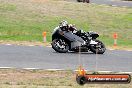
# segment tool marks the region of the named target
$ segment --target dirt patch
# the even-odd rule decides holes
[[[18,45],[31,46],[50,46],[50,43],[48,42],[44,43],[42,42],[36,42],[22,41],[10,41],[12,40],[7,41],[3,40],[5,41],[1,40],[0,39],[0,44],[9,45]]]
[[[46,2],[50,0],[48,0],[31,0],[34,2]]]
[[[16,69],[0,69],[0,85],[30,85],[28,86],[33,85],[37,85],[41,86],[42,85],[47,85],[49,86],[53,84],[54,85],[59,85],[59,82],[62,82],[62,84],[65,83],[61,81],[65,81],[66,77],[71,78],[69,77],[73,78],[74,76],[71,71],[53,71],[37,70],[32,70]]]
[[[75,72],[71,71],[54,71],[38,70],[32,70],[16,69],[0,69],[0,88],[83,88],[81,87],[86,88],[131,88],[132,83],[128,84],[110,84],[112,85],[108,84],[86,84],[83,86],[81,86],[77,84],[75,79],[76,75]]]

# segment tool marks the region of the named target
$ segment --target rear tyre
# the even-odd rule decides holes
[[[53,49],[57,52],[61,53],[65,53],[68,52],[69,48],[69,46],[67,42],[65,40],[61,39],[55,39],[51,42],[53,43],[51,44]]]
[[[104,53],[106,49],[104,44],[99,40],[94,40],[99,43],[96,45],[91,45],[90,47],[90,51],[91,51],[96,54],[103,54]]]

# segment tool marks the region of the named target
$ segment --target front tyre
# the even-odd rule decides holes
[[[95,40],[95,42],[98,42],[97,45],[91,45],[90,47],[90,51],[91,51],[96,54],[103,54],[104,53],[106,49],[104,44],[99,40]]]
[[[67,42],[65,40],[61,39],[54,39],[51,44],[53,49],[57,52],[62,53],[64,53],[68,52],[69,48],[69,46]]]

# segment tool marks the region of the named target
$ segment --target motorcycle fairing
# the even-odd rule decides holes
[[[65,35],[63,36],[71,42],[71,49],[81,46],[85,44],[85,41],[80,37],[70,32],[66,32],[63,34]]]

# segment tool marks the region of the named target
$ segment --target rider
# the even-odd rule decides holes
[[[78,29],[74,26],[76,25],[68,24],[68,22],[64,20],[62,22],[61,20],[60,26],[62,30],[63,30],[67,29],[65,30],[70,31],[74,34],[76,34],[78,31],[80,33],[81,32],[82,34],[83,30],[76,30]]]
[[[67,31],[71,31],[72,33],[76,33],[77,31],[76,27],[74,26],[76,25],[68,24],[68,22],[64,20],[62,22],[61,20],[60,26],[62,30],[65,29],[63,30],[67,29]]]

